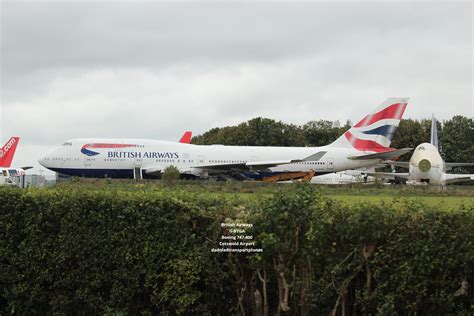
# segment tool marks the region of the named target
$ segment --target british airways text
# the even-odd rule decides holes
[[[149,158],[156,159],[160,158],[175,159],[179,159],[179,154],[176,152],[125,152],[109,151],[107,157],[110,158]]]

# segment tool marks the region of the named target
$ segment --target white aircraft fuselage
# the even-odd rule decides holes
[[[391,165],[409,169],[409,173],[401,172],[393,172],[389,173],[383,172],[373,172],[367,173],[376,177],[398,181],[405,179],[407,184],[412,184],[416,185],[423,184],[438,185],[443,186],[454,183],[474,180],[474,174],[459,174],[445,173],[455,167],[466,167],[473,166],[474,163],[466,162],[450,162],[446,163],[442,158],[439,152],[438,146],[437,127],[437,122],[433,114],[431,125],[431,136],[430,143],[423,143],[417,146],[414,151],[409,162],[390,161],[385,163]]]
[[[446,173],[446,165],[437,148],[432,143],[423,143],[417,146],[409,162],[409,172],[408,183],[417,184],[426,183],[436,185],[444,185],[455,182],[464,181],[468,181],[474,177],[473,175],[465,174],[452,174]]]
[[[196,145],[154,140],[136,139],[71,139],[39,160],[40,164],[49,169],[60,173],[75,176],[125,178],[133,178],[133,168],[140,168],[147,174],[151,174],[165,170],[168,166],[176,166],[181,173],[201,177],[205,177],[220,172],[223,165],[252,164],[252,162],[293,160],[297,157],[302,160],[321,151],[326,153],[318,160],[283,164],[247,173],[256,177],[285,172],[304,172],[315,171],[317,175],[368,166],[380,161],[380,159],[360,160],[354,160],[347,158],[365,153],[349,148],[341,148],[325,146],[321,147],[282,147],[248,146]],[[103,148],[88,149],[88,144],[104,144]]]
[[[442,184],[443,179],[443,175],[445,172],[445,164],[438,151],[432,144],[428,143],[423,143],[417,146],[409,162],[409,172],[410,174],[409,181],[413,181],[417,183],[427,182],[428,183],[437,185]]]
[[[156,140],[136,139],[71,139],[38,161],[47,168],[60,173],[75,176],[125,178],[137,178],[137,174],[152,175],[162,172],[169,166],[175,166],[182,175],[190,175],[200,177],[207,177],[214,174],[241,176],[253,178],[263,178],[277,173],[312,172],[323,174],[373,165],[383,160],[397,157],[407,149],[394,149],[389,147],[395,132],[407,105],[408,98],[389,98],[329,145],[320,147],[288,147],[197,145]]]
[[[364,175],[363,172],[355,172],[358,170],[348,170],[342,171],[336,173],[332,173],[313,177],[310,182],[314,184],[332,184],[336,185],[345,184],[368,183],[374,182],[376,180],[373,177]]]
[[[26,174],[24,169],[22,168],[1,168],[0,166],[0,175],[5,177],[22,176]]]

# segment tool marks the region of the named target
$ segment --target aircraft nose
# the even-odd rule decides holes
[[[39,164],[44,167],[48,167],[46,166],[47,162],[46,164],[47,158],[47,156],[44,156],[40,158],[39,157],[38,162]]]

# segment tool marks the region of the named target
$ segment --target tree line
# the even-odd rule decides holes
[[[352,123],[348,121],[342,125],[339,121],[317,120],[310,121],[302,125],[290,124],[267,118],[257,117],[234,126],[218,127],[192,138],[192,144],[208,145],[213,144],[251,146],[324,146],[335,140],[351,127]],[[474,155],[474,119],[463,116],[457,115],[449,119],[438,123],[438,132],[441,156],[448,162],[472,162]],[[391,144],[392,148],[414,148],[421,143],[430,141],[431,119],[416,120],[412,119],[406,119],[401,121]],[[411,154],[406,154],[401,160],[409,160]]]

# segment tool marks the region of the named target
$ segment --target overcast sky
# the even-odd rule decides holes
[[[82,137],[117,137],[177,140],[186,129],[197,135],[213,127],[235,124],[259,116],[296,124],[321,119],[345,121],[359,119],[389,96],[411,97],[405,117],[420,119],[430,117],[433,112],[441,121],[457,114],[473,117],[472,77],[473,7],[470,1],[428,2],[397,1],[231,2],[163,2],[101,1],[35,2],[1,1],[1,71],[0,91],[2,111],[0,131],[2,144],[9,136],[18,135],[21,139],[14,162],[16,166],[35,165],[39,157],[66,139]]]

